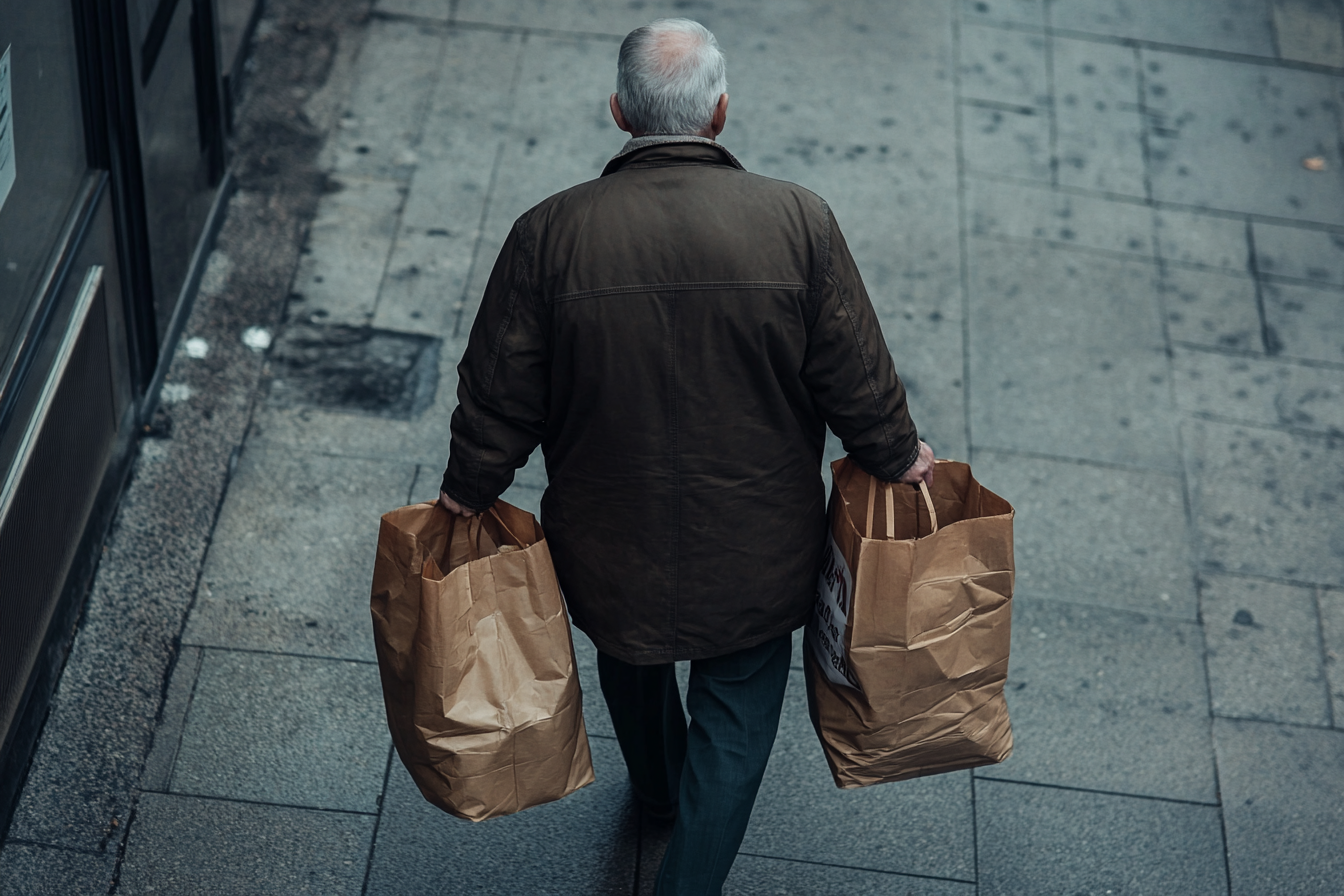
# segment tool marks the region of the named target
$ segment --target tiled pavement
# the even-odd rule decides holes
[[[605,112],[619,36],[658,14],[692,14],[716,32],[728,55],[733,107],[723,140],[751,170],[801,183],[829,199],[859,261],[923,433],[943,455],[972,460],[979,478],[1017,506],[1018,593],[1009,692],[1018,750],[1004,765],[848,793],[833,789],[808,719],[797,671],[761,798],[726,892],[737,894],[1339,894],[1344,884],[1344,282],[1344,30],[1333,0],[969,0],[628,3],[615,0],[378,0],[368,24],[348,33],[332,73],[333,127],[318,158],[329,179],[293,279],[289,327],[365,327],[437,338],[437,390],[400,419],[326,409],[286,380],[284,332],[272,353],[270,395],[255,408],[192,586],[176,604],[181,635],[167,680],[145,682],[143,737],[118,739],[129,711],[100,708],[124,684],[98,675],[116,595],[97,589],[0,860],[3,893],[646,893],[666,834],[637,818],[596,686],[592,645],[578,639],[598,783],[561,802],[476,826],[446,816],[422,800],[388,746],[365,611],[378,513],[437,493],[459,356],[489,265],[513,218],[543,196],[595,175],[622,140]],[[122,515],[133,516],[177,445],[149,440]],[[546,476],[532,462],[505,498],[535,511]],[[100,577],[116,582],[120,562],[142,530],[122,522]],[[181,357],[172,376],[212,400],[191,359]]]

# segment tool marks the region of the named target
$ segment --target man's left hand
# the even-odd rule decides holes
[[[899,482],[916,485],[922,480],[927,485],[932,485],[936,462],[934,453],[931,447],[921,439],[918,456],[915,462],[898,480]]]
[[[445,492],[441,490],[439,500],[439,504],[450,513],[469,519],[476,516],[477,512],[463,507],[455,501]]]

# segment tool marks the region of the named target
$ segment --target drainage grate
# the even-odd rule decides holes
[[[367,328],[299,324],[290,326],[271,349],[270,403],[282,407],[306,407],[367,414],[398,419],[413,419],[431,406],[437,387],[440,340],[434,337]]]

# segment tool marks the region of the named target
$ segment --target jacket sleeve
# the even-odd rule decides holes
[[[887,481],[898,479],[918,459],[919,435],[908,413],[905,389],[896,371],[876,316],[853,259],[828,207],[825,211],[828,239],[823,240],[812,286],[813,318],[802,375],[828,426],[841,441],[851,459],[874,477]]]
[[[441,489],[463,506],[478,511],[487,510],[512,482],[515,474],[542,439],[549,396],[549,355],[544,315],[533,289],[525,218],[515,224],[494,265],[458,371],[458,406],[452,415],[450,455]]]

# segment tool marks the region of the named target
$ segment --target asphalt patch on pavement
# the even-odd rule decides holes
[[[430,336],[351,326],[299,324],[289,326],[271,350],[270,402],[277,407],[314,408],[408,420],[419,416],[432,405],[437,387],[440,340]]]

